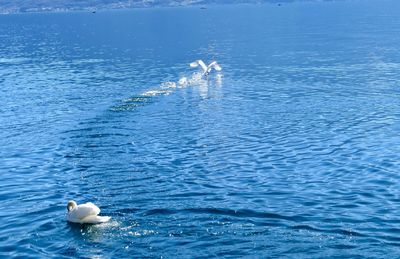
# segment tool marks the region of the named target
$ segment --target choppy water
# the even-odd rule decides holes
[[[241,6],[211,6],[206,9],[190,8],[175,8],[88,13],[32,14],[0,16],[0,257],[85,257],[89,258],[152,257],[172,258],[233,256],[238,257],[398,257],[400,253],[400,144],[400,43],[400,4],[395,1],[352,2]],[[111,223],[94,226],[69,225],[65,220],[66,203],[70,198],[80,202],[91,201],[100,206],[103,214],[113,216]],[[198,57],[208,61],[215,59],[224,67],[222,73],[183,87],[175,83],[182,77],[191,78],[194,71],[187,65]]]

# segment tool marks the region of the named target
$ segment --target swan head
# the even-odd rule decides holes
[[[77,203],[74,201],[72,200],[68,202],[67,207],[68,212],[76,208],[77,207]]]

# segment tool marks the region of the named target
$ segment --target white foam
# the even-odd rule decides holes
[[[179,79],[178,84],[181,86],[187,86],[189,82],[187,78],[188,77],[183,77]]]
[[[120,222],[111,220],[111,221],[104,223],[96,225],[95,226],[96,228],[100,229],[109,228],[113,228],[118,227],[122,224]]]
[[[202,74],[200,73],[193,73],[190,78],[186,77],[185,76],[180,78],[177,82],[170,82],[172,81],[165,82],[160,85],[159,89],[149,90],[141,94],[140,96],[147,97],[151,97],[161,95],[168,95],[173,92],[171,91],[174,89],[179,88],[183,88],[189,86],[197,86],[201,88],[200,90],[204,95],[208,90],[208,80],[204,78]],[[216,84],[221,87],[222,81],[222,76],[221,74],[217,74],[216,79]]]
[[[166,82],[162,83],[160,87],[163,89],[177,88],[176,87],[176,83],[174,82]]]
[[[163,95],[167,95],[171,93],[171,91],[167,90],[150,90],[145,92],[144,93],[140,95],[143,96],[152,96]]]

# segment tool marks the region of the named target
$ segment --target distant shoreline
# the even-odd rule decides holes
[[[321,0],[274,0],[267,1],[254,0],[252,1],[237,1],[221,3],[202,1],[191,3],[174,3],[176,2],[161,4],[162,3],[153,5],[141,2],[139,3],[126,3],[122,2],[93,6],[77,6],[65,7],[55,6],[51,7],[47,6],[6,6],[0,7],[0,15],[18,14],[41,13],[55,13],[78,12],[89,12],[94,13],[103,11],[120,10],[148,9],[159,8],[172,8],[195,7],[206,9],[206,6],[227,5],[250,5],[265,4],[280,5],[298,2],[321,2]],[[347,1],[345,0],[322,0],[324,2]]]

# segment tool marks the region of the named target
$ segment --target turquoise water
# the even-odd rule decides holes
[[[213,6],[206,8],[174,8],[85,13],[26,14],[0,16],[0,257],[80,257],[85,258],[158,257],[169,258],[230,257],[354,257],[377,258],[400,256],[400,175],[400,89],[400,4],[396,1],[351,2]],[[69,225],[65,220],[66,204],[71,198],[80,203],[92,201],[102,209],[102,214],[113,217],[110,223],[92,226]],[[218,60],[224,70],[204,80],[193,80],[189,86],[175,84],[182,77],[193,78],[195,71],[187,64],[199,58],[209,61]]]

